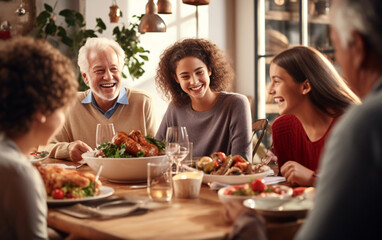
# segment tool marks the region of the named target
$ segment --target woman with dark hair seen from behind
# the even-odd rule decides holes
[[[349,105],[359,103],[359,99],[347,86],[328,59],[318,51],[309,47],[299,46],[283,51],[272,59],[270,67],[271,84],[269,93],[278,104],[280,117],[275,120],[272,126],[272,132],[275,156],[277,156],[281,174],[286,177],[287,181],[293,185],[308,186],[314,186],[320,155],[329,132],[333,125]]]
[[[71,61],[63,55],[46,41],[23,37],[1,42],[0,55],[0,189],[2,196],[0,200],[0,239],[48,239],[46,216],[47,218],[46,191],[40,175],[27,157],[32,150],[36,149],[39,144],[46,144],[51,136],[55,134],[64,123],[67,106],[74,99],[78,86]]]
[[[251,116],[249,102],[245,96],[235,93],[225,92],[229,84],[234,78],[234,73],[222,51],[212,42],[202,39],[187,39],[176,42],[162,53],[156,76],[156,83],[166,98],[171,101],[156,135],[157,139],[165,139],[167,127],[174,126],[186,126],[190,141],[194,143],[193,155],[197,157],[202,156],[207,156],[214,152],[222,152],[229,154],[243,156],[246,160],[251,161],[252,142],[251,135]]]

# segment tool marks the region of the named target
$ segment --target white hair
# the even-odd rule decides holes
[[[78,66],[80,67],[80,71],[86,73],[88,72],[89,68],[88,55],[90,51],[90,50],[94,49],[99,50],[103,50],[109,47],[110,47],[116,52],[118,59],[119,66],[121,71],[123,70],[125,55],[125,54],[123,50],[119,44],[115,41],[111,39],[105,38],[88,38],[84,46],[81,47],[79,51],[78,60]]]
[[[370,52],[374,52],[382,58],[382,44],[381,46],[382,38],[381,30],[382,22],[382,18],[380,15],[382,8],[382,3],[378,0],[336,0],[338,3],[336,7],[336,11],[332,11],[332,26],[337,30],[342,46],[346,48],[353,40],[352,32],[355,31],[362,35],[368,47]]]
[[[334,16],[333,15],[333,20],[334,20],[332,24],[336,29],[339,35],[341,42],[342,46],[346,47],[353,41],[352,36],[352,31],[357,31],[361,33],[367,32],[362,17],[359,11],[356,7],[350,5],[341,0],[341,4],[338,6]]]

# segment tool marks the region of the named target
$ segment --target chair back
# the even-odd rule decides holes
[[[271,123],[270,125],[267,119],[259,119],[253,123],[252,126],[252,138],[254,143],[256,140],[256,143],[253,149],[252,158],[254,158],[255,154],[256,154],[263,139],[266,132],[272,133]],[[260,136],[257,138],[256,134],[260,132]]]

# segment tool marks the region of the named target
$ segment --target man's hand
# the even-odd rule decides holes
[[[280,170],[282,175],[286,178],[287,182],[291,183],[292,185],[307,186],[313,186],[314,184],[314,171],[311,170],[294,161],[287,161],[281,168]]]
[[[81,160],[82,160],[82,154],[88,151],[92,151],[92,148],[85,143],[79,140],[72,142],[68,145],[69,155],[72,161],[77,162]]]

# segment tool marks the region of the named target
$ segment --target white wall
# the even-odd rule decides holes
[[[144,66],[145,72],[143,76],[137,80],[128,80],[128,87],[143,89],[151,93],[155,100],[158,117],[158,119],[162,119],[163,115],[167,108],[167,103],[162,99],[161,94],[156,89],[154,81],[157,66],[159,61],[159,57],[163,50],[179,39],[190,37],[196,37],[196,29],[195,6],[183,4],[181,0],[172,0],[172,14],[159,14],[167,25],[167,29],[165,33],[146,33],[140,36],[142,45],[145,49],[150,51],[149,60]],[[112,37],[112,29],[117,24],[110,24],[108,14],[111,1],[99,0],[86,0],[86,17],[87,27],[93,28],[96,24],[95,17],[101,17],[107,25],[107,31],[101,36]],[[127,0],[117,0],[117,3],[123,13],[123,17],[119,21],[119,25],[126,24],[132,20],[132,15],[139,15],[145,12],[145,8],[147,1]],[[199,20],[199,37],[208,38],[208,19],[209,21],[208,10],[209,6],[198,6]]]
[[[254,97],[254,52],[253,39],[254,37],[253,0],[211,0],[209,5],[198,7],[199,19],[199,37],[208,39],[214,42],[220,47],[226,51],[236,72],[236,80],[232,88],[234,91]],[[161,119],[167,107],[167,103],[161,98],[161,94],[157,92],[154,80],[156,69],[159,61],[159,57],[163,50],[179,39],[190,37],[196,37],[196,16],[195,18],[196,7],[191,5],[183,4],[181,0],[172,0],[172,14],[160,14],[167,26],[167,31],[164,33],[146,33],[141,36],[141,42],[143,47],[150,51],[149,57],[149,61],[145,63],[144,68],[146,72],[140,79],[134,81],[128,80],[128,87],[143,89],[151,93],[155,100],[158,115],[158,119]],[[68,0],[64,1],[58,1],[58,9],[66,8],[81,9],[86,18],[87,28],[94,28],[96,24],[96,18],[100,16],[107,25],[107,30],[101,36],[108,37],[112,37],[112,29],[117,25],[127,24],[131,19],[132,15],[139,15],[145,12],[145,7],[148,0],[117,0],[117,4],[123,12],[123,16],[117,24],[110,23],[108,13],[112,1],[100,0]],[[41,10],[43,2],[47,2],[52,6],[57,0],[37,0],[37,15]]]
[[[255,75],[254,70],[254,6],[254,0],[241,0],[236,2],[236,10],[235,8],[236,16],[235,30],[236,32],[235,36],[236,48],[236,56],[235,61],[237,78],[236,87],[236,91],[245,95],[249,96],[254,97],[254,79]]]

